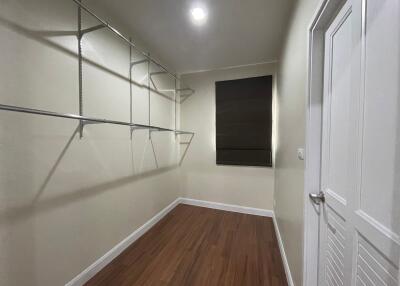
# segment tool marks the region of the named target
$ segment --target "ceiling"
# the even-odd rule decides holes
[[[151,51],[155,53],[162,62],[179,73],[222,68],[232,66],[251,64],[277,60],[282,44],[290,16],[292,5],[295,0],[145,0],[141,1],[133,0],[96,0],[109,14],[107,18],[112,24],[113,18],[118,17],[118,21],[128,29],[134,39],[138,40]],[[190,8],[198,5],[206,7],[208,19],[204,25],[200,26],[193,25],[190,19]]]

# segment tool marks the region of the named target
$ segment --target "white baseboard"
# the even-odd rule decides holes
[[[287,258],[284,248],[283,240],[282,240],[278,225],[275,215],[273,215],[273,220],[275,231],[277,238],[280,251],[287,280],[289,286],[294,286],[294,284],[290,269]]]
[[[293,282],[291,276],[279,231],[274,217],[274,213],[272,210],[268,210],[220,203],[184,198],[178,198],[153,217],[143,225],[115,246],[69,282],[64,286],[81,286],[87,282],[129,246],[144,234],[167,214],[179,204],[184,204],[228,211],[261,216],[273,218],[280,249],[288,281],[290,286],[293,286]]]
[[[227,204],[200,200],[185,198],[180,198],[180,203],[190,205],[203,207],[215,209],[228,211],[247,214],[262,216],[267,217],[273,217],[273,211],[271,210],[262,209],[242,206]]]
[[[158,213],[148,221],[119,243],[110,250],[82,272],[64,286],[80,286],[84,284],[88,281],[115,258],[123,251],[134,242],[144,234],[167,214],[179,204],[181,199],[178,198]]]

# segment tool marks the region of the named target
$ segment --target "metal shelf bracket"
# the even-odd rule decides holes
[[[82,28],[80,32],[78,32],[78,36],[80,40],[81,40],[84,35],[88,33],[96,31],[100,29],[106,28],[107,27],[103,24],[100,24],[89,28],[83,29]]]
[[[79,86],[79,115],[83,117],[83,60],[82,43],[82,39],[85,34],[99,30],[107,27],[106,24],[102,23],[82,30],[82,10],[81,6],[78,6],[78,31],[77,35],[78,45],[78,52]],[[81,140],[83,137],[83,133],[85,125],[94,123],[93,122],[89,123],[81,120],[79,124],[79,136]],[[81,3],[81,0],[78,1]]]
[[[136,65],[149,62],[149,61],[148,59],[145,59],[136,61],[130,63],[130,67],[131,69]]]
[[[174,133],[178,135],[185,134],[190,135],[190,137],[188,141],[180,142],[181,145],[186,145],[186,148],[185,148],[183,153],[179,161],[179,166],[181,166],[186,155],[189,149],[195,134],[193,132],[177,131]]]
[[[181,93],[180,95],[180,99],[179,103],[182,103],[186,100],[192,95],[196,92],[193,89],[189,88],[179,88],[181,89],[176,89],[176,92],[180,92]]]

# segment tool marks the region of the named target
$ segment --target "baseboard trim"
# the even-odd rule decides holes
[[[64,285],[67,286],[81,286],[87,282],[122,252],[144,234],[179,204],[184,204],[209,208],[247,214],[269,217],[273,218],[275,228],[284,265],[289,285],[290,286],[294,286],[291,276],[279,231],[275,220],[274,213],[272,210],[261,209],[241,206],[221,203],[199,200],[179,197],[181,198],[178,198],[158,213],[148,221],[123,240],[70,281]]]
[[[262,216],[267,217],[273,217],[273,211],[271,210],[262,209],[242,206],[236,205],[227,204],[215,202],[201,200],[185,198],[181,198],[181,199],[180,203],[190,205],[203,207],[215,209],[228,211],[247,214]]]
[[[294,286],[294,284],[290,269],[285,251],[283,242],[275,215],[275,213],[272,218],[273,218],[273,220],[275,231],[277,238],[280,251],[282,259],[287,280],[289,286]]]
[[[158,213],[148,221],[115,246],[92,264],[77,276],[70,281],[64,286],[81,286],[87,282],[129,246],[144,234],[167,214],[179,204],[181,199],[178,198]]]

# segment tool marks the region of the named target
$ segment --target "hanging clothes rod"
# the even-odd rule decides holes
[[[179,79],[176,75],[172,73],[164,66],[152,58],[146,53],[145,52],[140,50],[133,42],[129,40],[129,38],[125,36],[115,28],[112,26],[106,21],[101,18],[93,12],[86,6],[83,4],[78,0],[73,0],[77,5],[89,14],[93,16],[95,18],[107,28],[117,35],[118,36],[125,41],[143,55],[148,60],[153,63],[157,65],[165,71],[176,79],[179,80]]]
[[[50,111],[35,109],[20,107],[17,106],[0,104],[0,110],[10,111],[23,113],[34,114],[44,116],[72,119],[79,120],[86,123],[98,123],[111,124],[116,125],[129,126],[134,129],[149,129],[155,131],[165,131],[174,132],[177,134],[194,134],[194,132],[183,131],[165,128],[155,126],[139,124],[132,123],[112,120],[95,118],[83,116],[72,114],[59,113]]]

